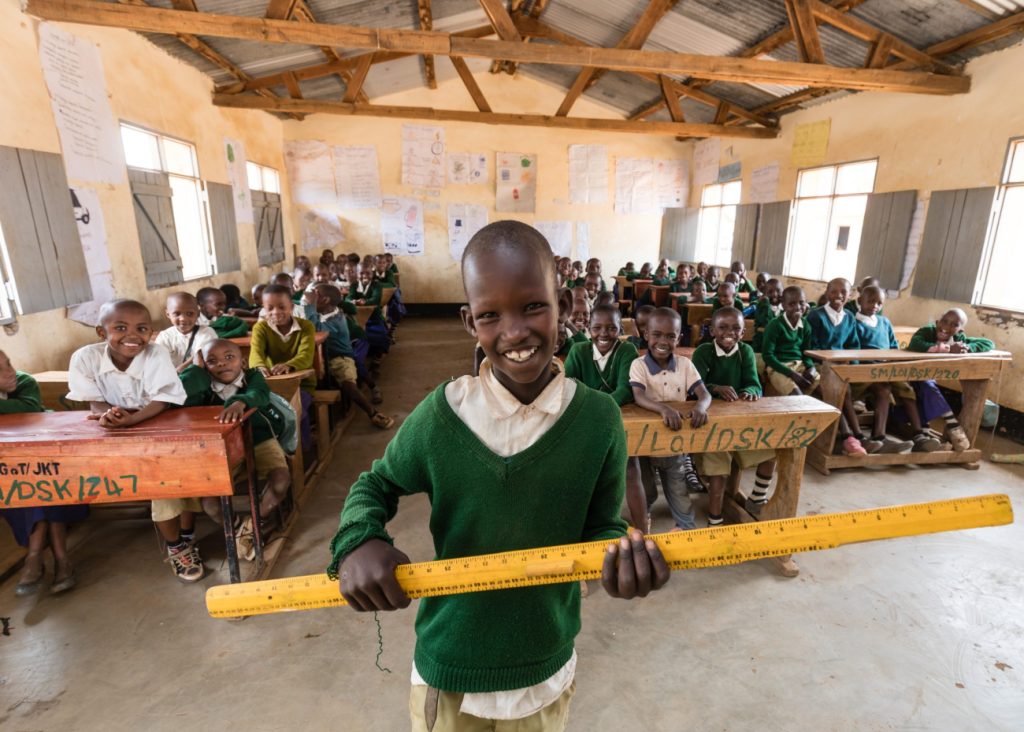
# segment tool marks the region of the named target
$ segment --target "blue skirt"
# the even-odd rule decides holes
[[[68,524],[82,522],[87,518],[90,507],[86,504],[37,507],[11,508],[0,510],[0,513],[10,526],[18,544],[24,547],[28,546],[30,535],[38,522],[45,521]]]

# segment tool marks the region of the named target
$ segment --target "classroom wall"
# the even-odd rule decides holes
[[[242,140],[248,159],[280,170],[285,204],[289,201],[283,163],[281,122],[264,112],[215,108],[210,101],[212,80],[193,67],[175,59],[133,32],[61,23],[62,28],[99,46],[114,117],[196,144],[201,178],[227,184],[227,169],[222,147],[225,136]],[[5,52],[0,68],[0,85],[6,91],[0,104],[0,144],[56,153],[62,152],[39,60],[35,23],[20,12],[18,0],[0,0],[0,46]],[[244,289],[270,274],[258,266],[253,225],[239,224],[239,246],[243,270],[192,281],[170,289],[146,290],[130,188],[126,181],[123,185],[87,184],[98,190],[106,227],[116,295],[142,300],[161,324],[167,293],[181,289],[195,292],[199,287],[233,282]],[[0,334],[0,347],[22,371],[65,369],[72,351],[97,339],[93,329],[67,319],[65,308],[18,317],[16,334]],[[290,241],[290,224],[285,222],[285,241]],[[31,283],[18,282],[20,288],[31,287]]]
[[[555,220],[590,221],[590,255],[602,258],[607,281],[628,258],[639,263],[657,258],[661,231],[661,214],[618,215],[614,213],[614,157],[689,159],[689,146],[672,137],[443,122],[448,151],[485,152],[489,155],[489,182],[485,185],[447,185],[434,196],[401,184],[401,130],[404,123],[431,124],[409,120],[313,115],[302,121],[285,121],[284,132],[286,139],[316,139],[332,144],[374,144],[377,149],[383,194],[419,197],[424,201],[425,253],[421,256],[399,258],[403,295],[408,303],[459,303],[464,296],[458,264],[450,257],[447,230],[447,203],[469,203],[487,206],[489,221],[512,218],[529,223]],[[494,111],[552,115],[564,97],[565,92],[521,75],[491,74],[485,70],[474,75]],[[536,210],[534,214],[495,213],[495,152],[537,153],[538,175]],[[603,144],[609,148],[609,183],[607,204],[568,204],[568,148],[570,144]],[[469,110],[476,109],[459,78],[440,81],[437,90],[419,89],[373,98],[373,103]],[[346,210],[343,215],[346,240],[335,251],[374,253],[382,251],[379,210]],[[572,109],[572,116],[621,119],[621,114],[581,98]],[[290,213],[292,229],[299,232],[300,212],[294,208]],[[436,57],[438,67],[450,64],[446,58]]]
[[[972,60],[965,70],[972,78],[972,89],[968,94],[944,97],[906,94],[859,93],[782,117],[781,137],[773,140],[722,140],[722,165],[741,160],[743,172],[743,202],[749,202],[750,171],[776,161],[781,167],[777,201],[793,198],[798,170],[789,161],[796,125],[831,118],[831,131],[826,164],[878,157],[875,192],[917,189],[921,199],[927,200],[931,191],[999,185],[1009,138],[1024,135],[1024,106],[1020,99],[1020,75],[1024,65],[1024,44]],[[1001,388],[992,390],[988,397],[1016,410],[1024,410],[1024,331],[1019,320],[999,318],[965,304],[914,297],[909,287],[887,302],[884,310],[896,325],[925,325],[950,307],[962,307],[969,315],[968,333],[993,339],[999,348],[1014,352],[1014,364],[1003,374]],[[803,282],[810,300],[823,292],[825,283]],[[699,205],[699,190],[691,194],[691,205]]]

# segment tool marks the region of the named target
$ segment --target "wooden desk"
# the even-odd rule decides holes
[[[909,326],[893,326],[893,331],[900,349],[907,349],[914,333],[919,329],[917,327]]]
[[[323,346],[328,336],[327,331],[318,331],[315,335],[315,341],[316,347],[314,357],[313,369],[319,378],[323,378],[325,374],[325,365],[326,361],[323,351]],[[251,335],[227,339],[239,346],[244,363],[248,369],[249,355],[251,348]]]
[[[653,283],[653,279],[638,279],[633,280],[634,299],[638,302],[644,293]]]
[[[302,422],[303,412],[300,391],[301,382],[313,373],[313,369],[302,369],[286,374],[265,377],[270,390],[287,400],[295,412],[298,425]],[[304,496],[306,489],[304,457],[300,439],[300,443],[294,454],[288,457],[290,468],[293,494],[297,504]]]
[[[67,401],[66,396],[69,391],[67,371],[46,371],[32,374],[39,386],[41,394],[41,399],[44,407],[56,411],[87,410],[89,406],[88,402]]]
[[[373,313],[377,308],[377,306],[367,305],[362,306],[357,306],[356,322],[363,328],[365,329],[369,320]]]
[[[639,337],[639,332],[634,318],[623,318],[621,321],[623,334],[628,337]]]
[[[0,415],[0,441],[4,446],[0,467],[0,506],[8,507],[117,502],[173,498],[220,496],[223,515],[226,547],[232,583],[241,580],[233,533],[233,513],[230,500],[233,491],[232,472],[244,464],[254,522],[258,527],[258,510],[251,439],[247,439],[247,423],[222,424],[215,419],[222,411],[220,407],[199,407],[168,410],[136,426],[120,430],[107,430],[81,412],[72,411]],[[262,544],[257,541],[257,566],[262,564]]]
[[[850,383],[880,383],[906,381],[951,380],[960,382],[964,403],[958,419],[972,445],[963,452],[948,451],[852,456],[831,454],[838,426],[834,425],[820,435],[811,450],[807,461],[816,469],[826,475],[834,468],[903,464],[941,464],[952,463],[976,467],[982,452],[974,446],[980,424],[988,384],[1011,361],[1011,354],[1002,350],[975,354],[922,353],[891,349],[833,350],[810,350],[805,354],[820,363],[822,398],[831,405],[841,408]]]
[[[656,307],[663,307],[669,304],[670,286],[663,285],[659,286],[651,284],[649,288],[651,292],[651,303]]]
[[[713,400],[708,412],[708,423],[699,429],[692,429],[686,419],[679,431],[668,430],[658,414],[630,405],[621,408],[629,456],[669,457],[676,454],[761,449],[775,449],[777,481],[774,492],[756,520],[741,505],[737,491],[741,472],[734,463],[726,493],[725,510],[732,520],[743,522],[788,518],[796,515],[802,474],[808,446],[838,418],[840,412],[811,396],[766,397],[754,402]],[[797,576],[799,569],[791,556],[775,559],[785,576]],[[685,416],[694,402],[672,404]]]
[[[614,278],[618,286],[618,297],[620,303],[630,303],[634,300],[633,293],[634,288],[633,283],[625,276],[616,275]]]

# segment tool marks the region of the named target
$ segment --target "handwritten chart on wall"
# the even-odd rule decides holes
[[[459,153],[447,152],[448,182],[452,184],[487,184],[488,178],[487,154],[480,153],[463,152]]]
[[[634,214],[653,213],[658,211],[656,197],[654,161],[650,159],[628,158],[616,158],[615,179],[615,198],[614,209],[616,214]]]
[[[330,148],[325,142],[317,140],[286,140],[284,148],[285,159],[291,191],[291,196],[294,203],[307,205],[336,202],[334,173]]]
[[[423,204],[419,199],[400,197],[384,197],[382,201],[381,216],[381,231],[384,251],[398,256],[419,255],[424,254],[424,237]]]
[[[247,160],[244,147],[240,141],[224,137],[224,149],[229,182],[232,188],[236,223],[254,223],[253,209],[247,174],[246,165]]]
[[[97,192],[91,188],[77,187],[71,190],[75,207],[75,218],[85,258],[92,294],[91,301],[68,307],[68,318],[91,327],[97,325],[99,309],[104,302],[114,299],[115,293],[103,213]]]
[[[750,184],[750,202],[755,203],[770,203],[776,201],[780,167],[778,161],[752,170]]]
[[[608,180],[608,154],[606,145],[569,145],[569,203],[603,203],[607,202]]]
[[[402,184],[422,188],[442,188],[445,184],[446,169],[445,160],[445,130],[441,127],[404,124],[402,128],[402,171],[401,178]]]
[[[798,125],[795,129],[791,158],[791,164],[795,167],[810,167],[822,164],[826,159],[830,133],[830,119],[826,119],[815,122]]]
[[[496,197],[495,210],[501,212],[534,212],[536,201],[537,156],[533,154],[498,152],[497,156],[496,171]]]
[[[333,150],[334,173],[338,202],[342,209],[354,209],[381,208],[381,187],[377,151],[375,146],[335,146]]]
[[[573,233],[573,223],[569,221],[536,221],[533,226],[547,239],[553,253],[561,257],[570,257],[572,253]]]
[[[301,223],[302,249],[307,250],[332,248],[345,241],[341,220],[337,214],[329,210],[313,209],[305,209],[302,213]]]
[[[699,186],[717,181],[720,164],[721,148],[721,142],[719,138],[708,138],[696,143],[694,150],[694,183]]]
[[[98,48],[93,44],[64,31],[52,23],[41,23],[39,27],[39,55],[61,144],[68,179],[116,184],[125,182],[126,170],[120,133],[109,104],[102,62]]]
[[[484,226],[488,223],[487,207],[481,205],[449,203],[447,207],[449,247],[451,258],[457,262],[461,262],[464,251],[470,239]]]
[[[672,208],[685,207],[689,192],[688,167],[687,161],[683,160],[663,159],[655,159],[654,164],[655,186],[656,201],[659,208]]]

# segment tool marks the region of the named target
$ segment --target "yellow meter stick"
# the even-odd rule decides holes
[[[651,535],[672,570],[735,564],[757,559],[827,549],[858,542],[1008,524],[1013,522],[1012,506],[1007,495],[994,494],[950,500],[777,520],[663,534]],[[589,542],[397,566],[396,577],[408,596],[417,598],[594,579],[600,578],[604,554],[611,540]],[[336,582],[321,574],[211,587],[206,594],[207,609],[212,617],[234,617],[346,605]]]

